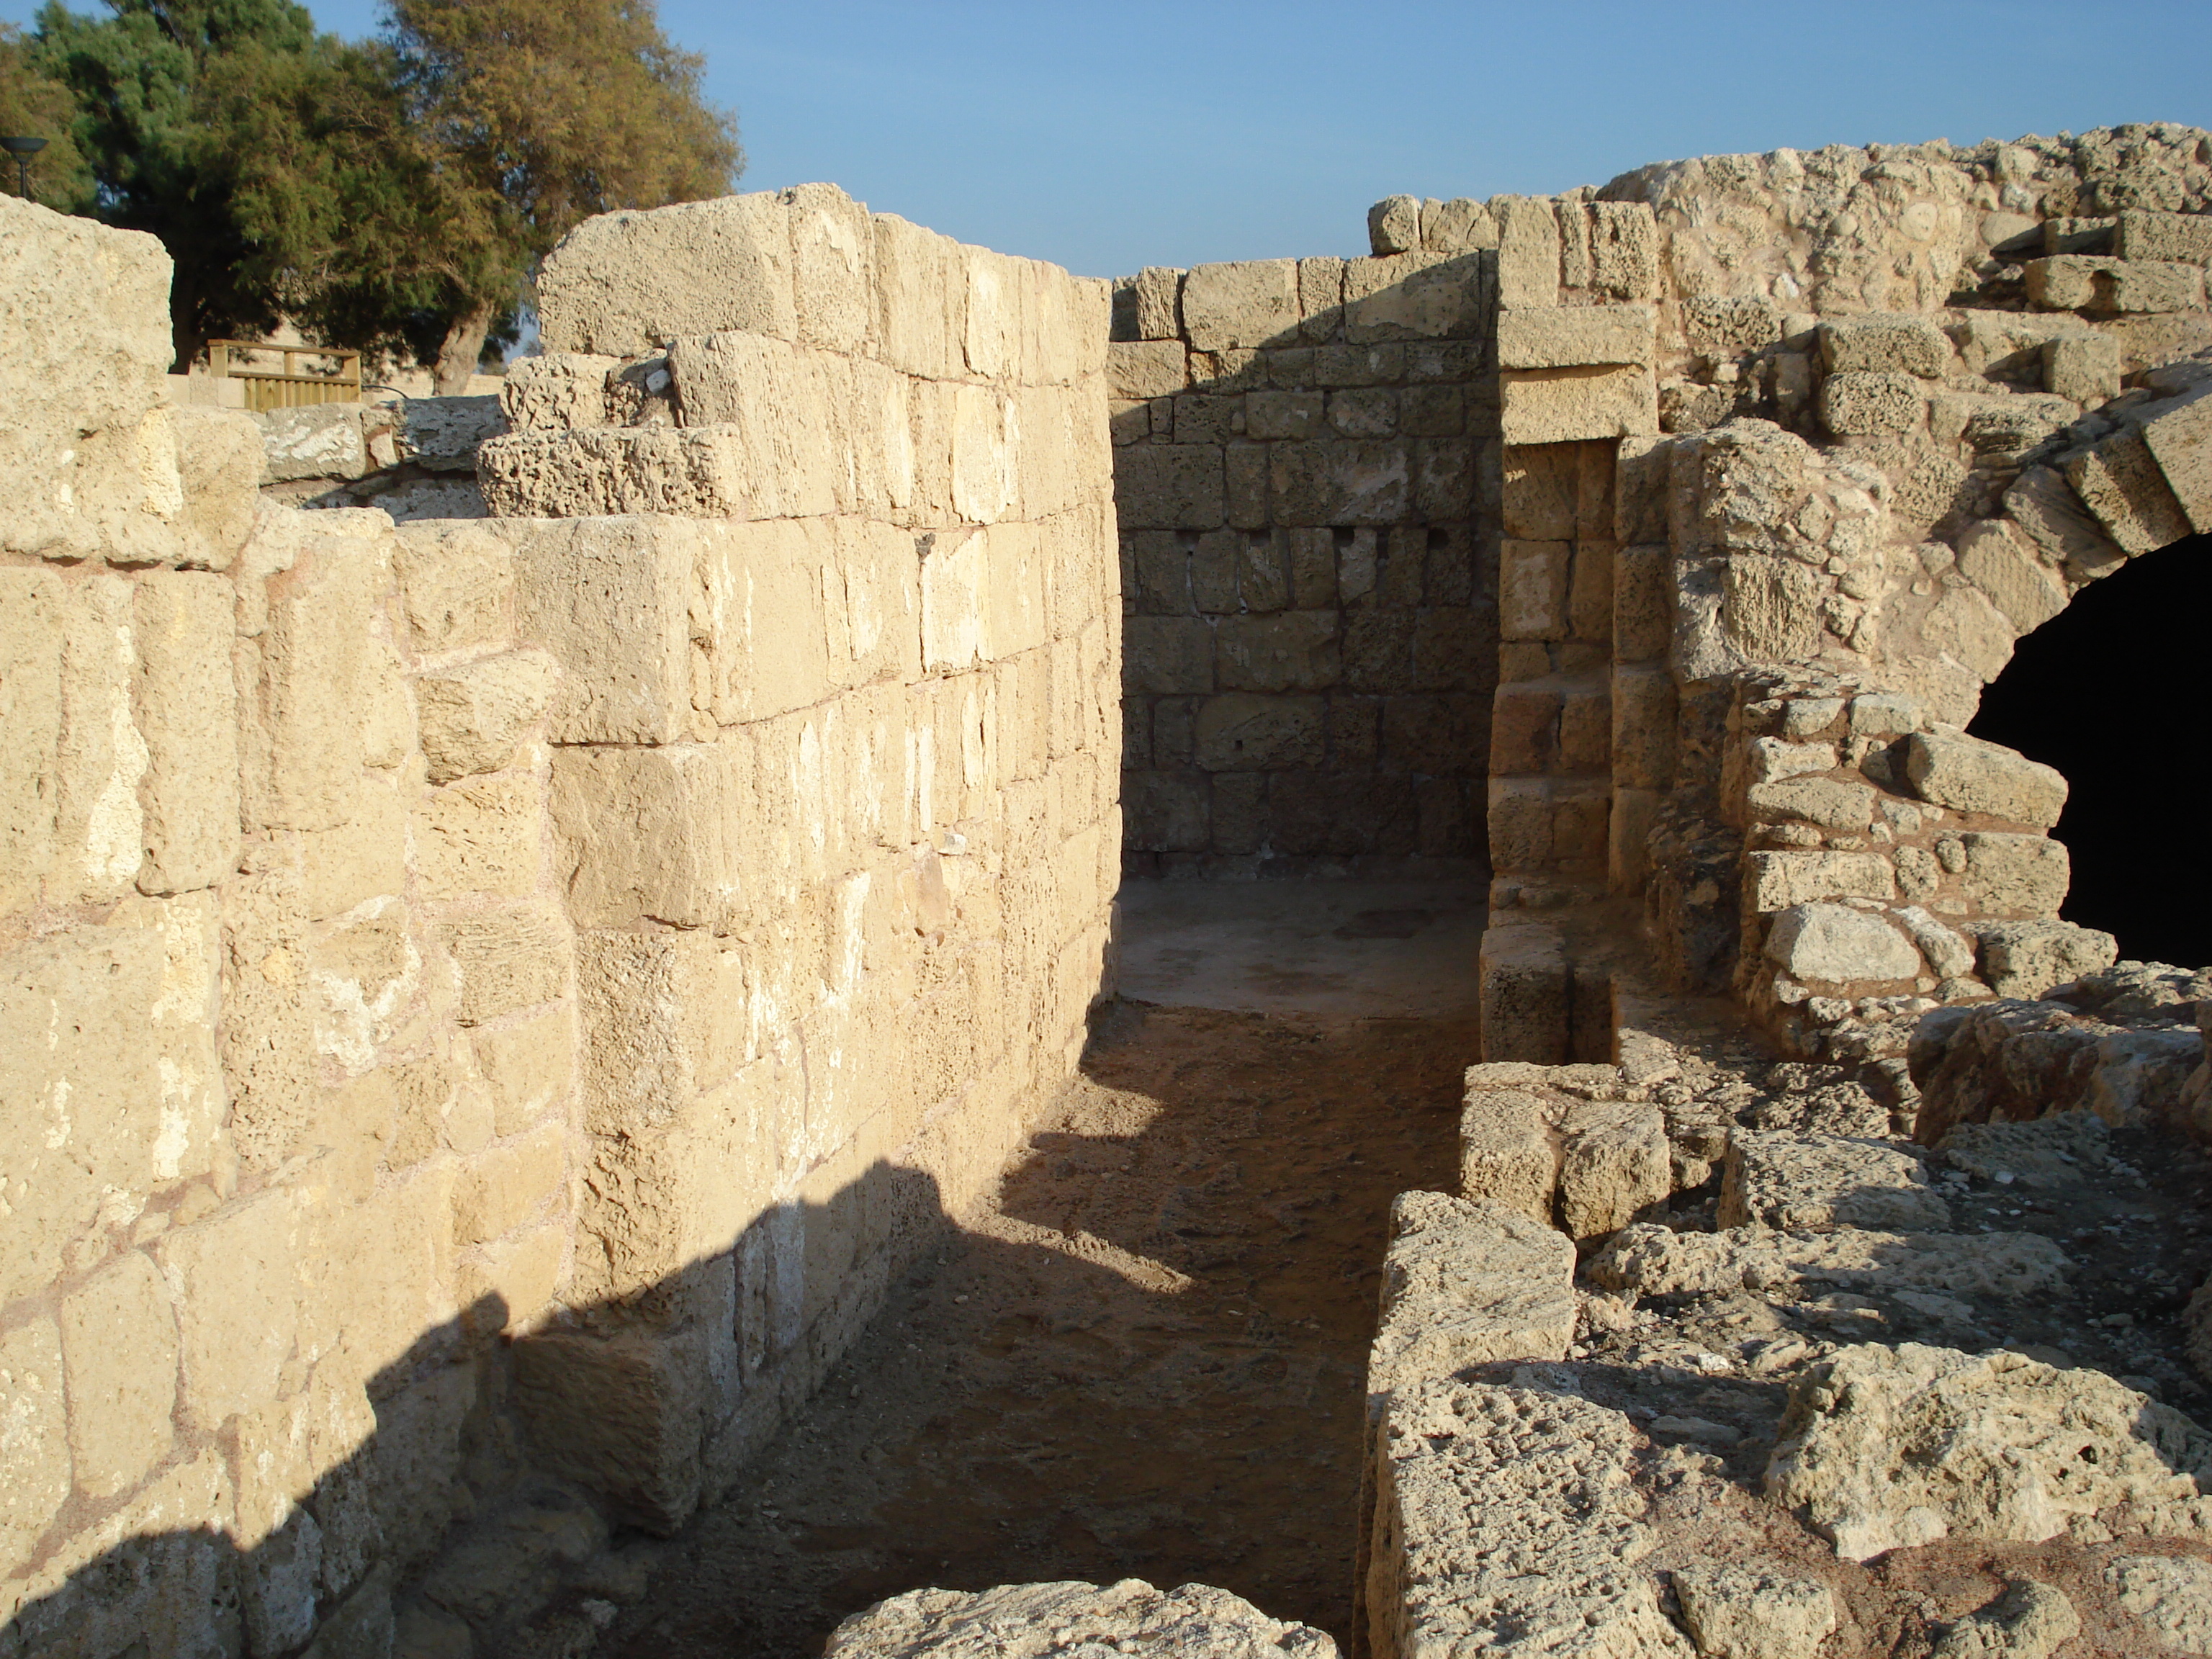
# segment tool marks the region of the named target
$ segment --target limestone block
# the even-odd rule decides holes
[[[1556,932],[1542,926],[1491,926],[1484,932],[1478,963],[1484,1060],[1527,1060],[1545,1065],[1563,1064],[1569,1059],[1572,975]],[[1516,867],[1499,859],[1499,868]]]
[[[1329,611],[1286,611],[1267,615],[1245,615],[1222,618],[1216,637],[1217,679],[1222,690],[1266,692],[1322,690],[1336,684],[1340,675],[1339,617]]]
[[[1710,1659],[1790,1659],[1816,1651],[1838,1623],[1835,1594],[1824,1583],[1732,1566],[1677,1568],[1671,1577],[1683,1613],[1699,1654]]]
[[[789,216],[797,336],[801,343],[847,354],[862,354],[872,345],[876,307],[872,222],[866,209],[831,184],[804,184],[778,192]]]
[[[1585,1266],[1591,1280],[1610,1290],[1646,1296],[1724,1293],[1747,1287],[1768,1290],[1793,1285],[1825,1286],[1854,1291],[1929,1291],[1964,1297],[1995,1297],[2016,1301],[2048,1295],[2062,1288],[2070,1264],[2058,1247],[2037,1234],[2015,1233],[1905,1235],[1846,1228],[1829,1232],[1778,1232],[1746,1229],[1705,1234],[1677,1233],[1660,1225],[1638,1223],[1626,1229]]]
[[[46,934],[0,957],[0,1143],[14,1149],[0,1188],[0,1296],[12,1301],[44,1285],[59,1273],[65,1245],[94,1224],[105,1202],[133,1213],[131,1194],[204,1168],[208,1079],[179,1065],[166,1022],[156,1027],[156,1009],[173,989],[179,1012],[212,1022],[204,956],[192,964],[191,940],[171,940],[157,927],[76,926]],[[179,1072],[165,1091],[161,1070],[165,1059]],[[201,981],[195,998],[185,982],[196,964]],[[197,1069],[206,1066],[204,1034]],[[160,1030],[162,1041],[148,1042],[149,1030]]]
[[[1392,1203],[1376,1334],[1369,1353],[1366,1387],[1370,1399],[1402,1385],[1445,1378],[1469,1366],[1510,1359],[1563,1359],[1576,1327],[1572,1243],[1545,1222],[1493,1205],[1432,1193],[1408,1191]]]
[[[1976,521],[1959,539],[1957,569],[1988,597],[2016,631],[2024,635],[2063,611],[2069,599],[2063,576],[2036,556],[2036,550],[2025,532],[2009,520],[1996,519]]]
[[[1673,781],[1676,734],[1676,691],[1672,675],[1662,667],[1614,668],[1611,678],[1610,713],[1611,716],[1610,756],[1613,782],[1628,788],[1662,788]]]
[[[1528,541],[1508,539],[1500,544],[1499,623],[1502,636],[1508,640],[1554,640],[1566,637],[1569,623],[1567,613],[1571,544],[1563,541]]]
[[[1482,264],[1477,256],[1408,252],[1389,257],[1346,261],[1344,270],[1345,335],[1354,346],[1395,341],[1473,337],[1482,330]]]
[[[562,670],[546,726],[556,743],[665,743],[688,734],[692,726],[690,612],[701,533],[692,526],[664,518],[634,517],[521,526],[514,550],[518,628],[521,638],[551,653]]]
[[[1299,287],[1302,337],[1308,341],[1328,342],[1336,337],[1341,326],[1346,259],[1331,256],[1320,256],[1299,260]]]
[[[875,338],[881,360],[901,373],[949,380],[964,373],[965,269],[957,242],[892,215],[875,215],[872,237],[876,285]]]
[[[4,1387],[4,1411],[0,1413],[0,1560],[11,1576],[29,1561],[38,1543],[70,1493],[71,1454],[65,1410],[62,1349],[57,1327],[50,1318],[23,1322],[0,1337],[0,1387]],[[0,1613],[12,1610],[6,1601],[0,1601]],[[95,1466],[94,1477],[106,1471]]]
[[[1133,1577],[1104,1587],[1073,1581],[1003,1586],[972,1593],[929,1589],[906,1592],[849,1616],[830,1635],[825,1652],[834,1659],[944,1659],[975,1651],[1024,1655],[1093,1651],[1147,1655],[1208,1654],[1228,1659],[1336,1659],[1337,1647],[1327,1635],[1305,1625],[1276,1621],[1231,1592],[1194,1583],[1164,1593]]]
[[[454,919],[438,925],[437,934],[460,973],[460,992],[456,1019],[465,1027],[479,1024],[504,1014],[558,999],[567,994],[573,943],[568,925],[556,915],[535,906],[523,906]]]
[[[1991,1541],[2038,1542],[2064,1532],[2069,1519],[2127,1501],[2151,1506],[2194,1499],[2198,1473],[2212,1474],[2212,1438],[2187,1419],[2089,1368],[2062,1370],[2002,1349],[1978,1356],[1914,1344],[1846,1347],[1794,1382],[1779,1442],[1765,1478],[1769,1498],[1805,1514],[1844,1559],[1856,1561],[1949,1536]]]
[[[1259,771],[1320,768],[1325,756],[1324,700],[1319,696],[1285,696],[1235,693],[1206,699],[1199,706],[1193,723],[1197,763],[1204,769],[1218,772]]]
[[[502,769],[513,757],[516,746],[548,711],[559,678],[559,666],[551,654],[534,648],[505,653],[420,677],[416,682],[422,745],[431,783],[442,784],[459,777]]]
[[[158,558],[172,550],[143,514],[144,481],[137,476],[138,431],[155,412],[173,350],[167,325],[170,260],[155,239],[54,212],[12,196],[0,210],[0,281],[11,299],[0,401],[12,414],[0,441],[0,471],[12,481],[7,502],[0,509],[0,548],[84,557],[111,550],[99,546],[101,510],[119,508],[140,521],[133,538]]]
[[[1650,370],[1635,367],[1601,367],[1542,371],[1502,371],[1501,434],[1510,444],[1547,444],[1655,434],[1659,430],[1656,386]]]
[[[1759,851],[1746,854],[1746,895],[1754,913],[1771,914],[1823,899],[1849,897],[1890,900],[1896,896],[1894,868],[1882,854],[1870,852],[1810,851]]]
[[[1588,1651],[1657,1659],[1690,1659],[1692,1648],[1661,1608],[1657,1577],[1633,1566],[1655,1544],[1631,1474],[1638,1440],[1625,1416],[1568,1393],[1441,1381],[1395,1392],[1379,1425],[1373,1466],[1374,1522],[1364,1591],[1367,1651],[1378,1659],[1409,1659],[1434,1652],[1501,1650],[1527,1645],[1523,1632],[1559,1632]]]
[[[480,1027],[473,1035],[473,1050],[477,1068],[492,1087],[495,1101],[494,1133],[502,1138],[515,1134],[538,1121],[567,1097],[573,1073],[577,1029],[573,1013],[564,1009],[542,1013],[516,1024]]]
[[[811,349],[748,334],[727,332],[678,338],[670,344],[668,361],[688,427],[730,426],[748,463],[745,493],[752,509],[741,516],[773,517],[828,512],[838,504],[836,476],[850,469],[853,460],[848,406],[851,390],[840,360]]]
[[[2106,533],[2100,521],[2089,512],[2061,472],[2040,466],[2026,469],[2005,494],[2005,511],[2046,559],[2078,581],[2089,571],[2100,574],[2123,561],[2126,554]]]
[[[1221,450],[1214,447],[1194,445],[1137,445],[1117,453],[1115,483],[1118,521],[1124,531],[1149,528],[1211,529],[1225,522],[1226,501]]]
[[[1403,194],[1386,198],[1371,205],[1367,216],[1371,253],[1380,256],[1411,252],[1422,246],[1421,228],[1422,209],[1419,198]]]
[[[55,775],[58,769],[64,725],[63,645],[70,594],[58,574],[40,569],[0,570],[0,721],[10,736],[0,759],[0,913],[40,903],[59,861]]]
[[[1961,836],[1967,864],[1962,882],[1969,896],[1984,914],[2034,917],[2055,917],[2071,880],[2069,855],[2065,843],[2040,836],[1977,832]]]
[[[372,665],[368,647],[384,590],[386,547],[374,538],[343,532],[303,534],[299,556],[289,574],[273,583],[264,654],[267,775],[256,816],[272,829],[335,829],[350,817],[365,757],[361,715],[369,699]]]
[[[1462,253],[1497,246],[1498,231],[1494,219],[1485,204],[1470,198],[1458,198],[1424,204],[1420,221],[1421,246],[1432,252]],[[1371,247],[1373,252],[1401,252],[1405,249]]]
[[[1652,1105],[1585,1103],[1572,1109],[1560,1124],[1563,1140],[1559,1180],[1559,1221],[1567,1233],[1580,1242],[1602,1238],[1631,1223],[1644,1207],[1663,1202],[1672,1192],[1672,1164],[1663,1116]]]
[[[161,1235],[152,1249],[170,1286],[176,1314],[183,1378],[180,1407],[186,1425],[203,1431],[214,1430],[234,1413],[254,1409],[276,1396],[281,1369],[292,1352],[299,1319],[299,1220],[290,1193],[272,1188],[189,1226]]]
[[[1127,690],[1136,694],[1176,695],[1208,692],[1214,689],[1213,631],[1206,620],[1194,617],[1137,617],[1127,618],[1124,634]]]
[[[2200,532],[2212,530],[2212,398],[2200,398],[2144,423],[2142,437],[2192,527]]]
[[[136,586],[133,614],[137,641],[137,714],[148,753],[143,791],[146,864],[138,873],[139,886],[150,893],[176,892],[210,885],[235,867],[240,821],[237,699],[231,664],[234,622],[233,585],[218,576],[181,574],[149,575]]]
[[[1950,729],[1914,733],[1907,739],[1905,773],[1921,798],[1943,806],[2046,828],[2057,823],[2065,804],[2068,786],[2062,773],[2007,749]]]
[[[1766,957],[1802,983],[1841,985],[1863,981],[1895,981],[1912,979],[1923,970],[1920,954],[1911,943],[1883,917],[1838,903],[1813,902],[1791,906],[1777,915],[1765,945]]]
[[[2201,266],[2212,265],[2212,216],[2133,209],[2122,210],[2118,216],[2115,251],[2120,258],[2130,261],[2190,262]]]
[[[828,463],[842,451],[828,439],[826,379],[813,389],[824,392],[811,410],[821,416],[803,463],[781,471],[772,465],[777,448],[771,436],[755,447],[733,427],[608,428],[564,433],[516,433],[487,441],[479,453],[479,481],[491,516],[559,519],[633,514],[668,514],[693,518],[752,518],[831,510],[833,473]]]
[[[411,839],[414,869],[425,898],[458,898],[479,892],[520,898],[535,890],[538,878],[545,822],[539,786],[533,778],[497,777],[460,781],[434,793],[411,811]]]
[[[1460,1126],[1460,1188],[1462,1197],[1530,1218],[1548,1227],[1553,1219],[1559,1157],[1549,1134],[1544,1099],[1522,1090],[1494,1087],[1470,1069]]]
[[[1953,1225],[1949,1207],[1934,1193],[1921,1158],[1895,1147],[1845,1137],[1738,1130],[1730,1136],[1717,1219],[1723,1227],[1757,1226],[1791,1231],[1818,1232],[1848,1227],[1892,1231],[1945,1232]]]
[[[1180,340],[1166,339],[1109,343],[1107,380],[1114,396],[1132,400],[1171,397],[1186,390],[1191,385],[1188,350]]]
[[[1620,364],[1649,367],[1652,362],[1656,311],[1648,305],[1611,305],[1504,310],[1498,317],[1497,347],[1499,368],[1524,370]]]
[[[1753,823],[1805,822],[1835,830],[1863,831],[1872,823],[1876,793],[1870,787],[1841,780],[1821,778],[1800,778],[1753,784],[1746,794],[1748,815]]]
[[[779,195],[765,191],[647,210],[626,210],[591,217],[568,234],[546,258],[538,281],[541,337],[548,352],[586,352],[619,357],[645,355],[677,337],[731,330],[788,340],[797,337],[798,325],[788,214]]]
[[[567,1136],[562,1126],[553,1124],[480,1154],[459,1173],[454,1193],[455,1243],[463,1246],[496,1240],[537,1217],[544,1203],[559,1191],[565,1181]]]
[[[1305,443],[1286,442],[1268,446],[1269,487],[1275,523],[1298,526],[1377,526],[1400,522],[1410,511],[1413,479],[1413,448],[1405,441],[1382,440],[1328,440]]]
[[[1625,664],[1653,661],[1664,658],[1674,626],[1671,550],[1662,544],[1619,547],[1613,562],[1612,637],[1615,660]]]
[[[517,432],[555,432],[600,427],[609,423],[608,380],[623,366],[621,357],[566,352],[548,352],[516,358],[509,365],[499,393],[501,409],[510,430]]]
[[[1661,292],[1661,240],[1655,215],[1648,204],[1596,201],[1583,204],[1589,226],[1590,290],[1607,299],[1632,301],[1653,299]]]
[[[2055,986],[2113,965],[2118,949],[2112,934],[2055,920],[1985,923],[1974,929],[1982,977],[1996,996],[2034,1000]]]
[[[2045,342],[2042,349],[2045,387],[2047,392],[2086,407],[2094,407],[2119,395],[2123,369],[2119,342],[2102,333],[2060,335]]]
[[[693,1340],[631,1334],[605,1338],[578,1333],[548,1332],[526,1337],[515,1344],[516,1405],[547,1468],[594,1490],[618,1518],[665,1534],[672,1532],[697,1504],[701,1491],[700,1443],[705,1423],[705,1365]]]
[[[172,1418],[177,1401],[179,1341],[167,1286],[147,1255],[127,1252],[70,1296],[62,1305],[60,1329],[71,1403],[69,1445],[78,1486],[93,1497],[112,1497],[129,1490],[167,1455],[173,1437]]]
[[[132,693],[137,647],[131,584],[103,574],[60,589],[48,588],[33,576],[13,591],[30,603],[15,607],[16,629],[51,629],[57,637],[50,643],[17,635],[29,682],[20,694],[30,722],[25,732],[30,769],[16,786],[26,886],[30,868],[43,867],[45,896],[50,903],[98,902],[129,890],[144,860],[145,835],[140,788],[149,763],[148,748],[135,716]],[[58,684],[47,678],[49,663],[58,668]]]
[[[2062,255],[2027,262],[2023,269],[2029,302],[2046,310],[2068,310],[2104,313],[2161,313],[2202,309],[2205,303],[2205,270],[2200,264],[2124,259],[2081,255]]]
[[[2104,1575],[2120,1604],[2161,1641],[2181,1651],[2203,1655],[2212,1648],[2212,1566],[2194,1557],[2160,1554],[2119,1556],[2106,1565]],[[2051,1618],[2047,1621],[2050,1632],[2062,1639],[2075,1632],[2061,1620]]]
[[[1898,372],[1923,379],[1938,379],[1948,371],[1953,355],[1950,343],[1933,317],[1911,313],[1874,313],[1821,321],[1819,334],[1826,368],[1831,374],[1856,372]]]
[[[170,410],[167,417],[174,434],[182,507],[178,520],[178,562],[221,571],[228,569],[253,530],[258,492],[263,469],[262,431],[244,411],[185,406]]]
[[[410,647],[416,655],[426,656],[506,642],[514,630],[515,574],[513,547],[507,536],[496,527],[482,522],[428,520],[397,526],[394,556]]]
[[[1829,431],[1840,436],[1912,432],[1921,428],[1927,410],[1922,387],[1912,376],[1893,371],[1853,371],[1831,374],[1822,383],[1820,396],[1820,416]]]
[[[1553,204],[1547,198],[1492,198],[1488,205],[1498,228],[1498,299],[1501,307],[1545,307],[1558,304],[1560,272],[1560,234]]]
[[[2191,521],[2141,432],[2128,429],[2075,456],[2066,465],[2066,478],[2113,541],[2130,555],[2140,555],[2167,545],[2191,533]]]
[[[1296,334],[1300,315],[1296,260],[1279,259],[1203,264],[1191,268],[1183,279],[1181,300],[1183,330],[1192,348],[1206,351],[1285,343]]]
[[[621,927],[647,918],[681,927],[735,927],[763,898],[745,878],[744,851],[758,836],[763,809],[755,797],[753,757],[745,744],[671,744],[650,750],[561,750],[554,757],[551,808],[571,913],[582,927]]]
[[[265,456],[259,482],[264,484],[319,479],[357,480],[374,470],[363,431],[364,405],[358,403],[329,403],[250,414],[247,417],[258,426]]]

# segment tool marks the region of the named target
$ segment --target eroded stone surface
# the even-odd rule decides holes
[[[823,1651],[833,1659],[1040,1659],[1109,1652],[1171,1655],[1201,1653],[1232,1659],[1272,1659],[1278,1654],[1304,1659],[1336,1659],[1337,1645],[1320,1631],[1271,1620],[1242,1598],[1206,1585],[1190,1583],[1164,1593],[1141,1580],[1127,1579],[1107,1587],[1074,1582],[1005,1586],[975,1593],[921,1589],[879,1603],[839,1625]]]

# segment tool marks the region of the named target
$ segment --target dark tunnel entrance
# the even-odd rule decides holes
[[[1970,732],[2060,769],[2071,785],[2067,805],[2053,833],[2070,851],[2073,882],[2064,918],[2116,935],[2121,957],[2198,967],[2212,961],[2212,874],[2206,866],[2212,821],[2203,750],[2212,718],[2212,536],[2196,535],[2143,557],[2081,591],[2063,612],[2020,641],[2011,663],[1986,690]]]

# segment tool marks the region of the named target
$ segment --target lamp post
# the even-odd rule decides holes
[[[25,199],[28,199],[27,176],[28,158],[44,149],[48,141],[42,137],[22,136],[0,136],[0,148],[15,155],[18,173],[18,195]]]

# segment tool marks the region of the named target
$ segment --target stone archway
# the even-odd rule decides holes
[[[2189,744],[2208,705],[2203,651],[2203,620],[2212,605],[2212,538],[2197,534],[2142,557],[2079,592],[2063,611],[2017,642],[2011,662],[1986,689],[1969,732],[2060,769],[2071,783],[2068,805],[2051,834],[2070,849],[2073,882],[2063,913],[2067,920],[2114,934],[2123,957],[2197,965],[2212,939],[2212,902],[2204,884],[2201,837],[2191,830],[2193,767],[2172,762],[2176,745]]]

